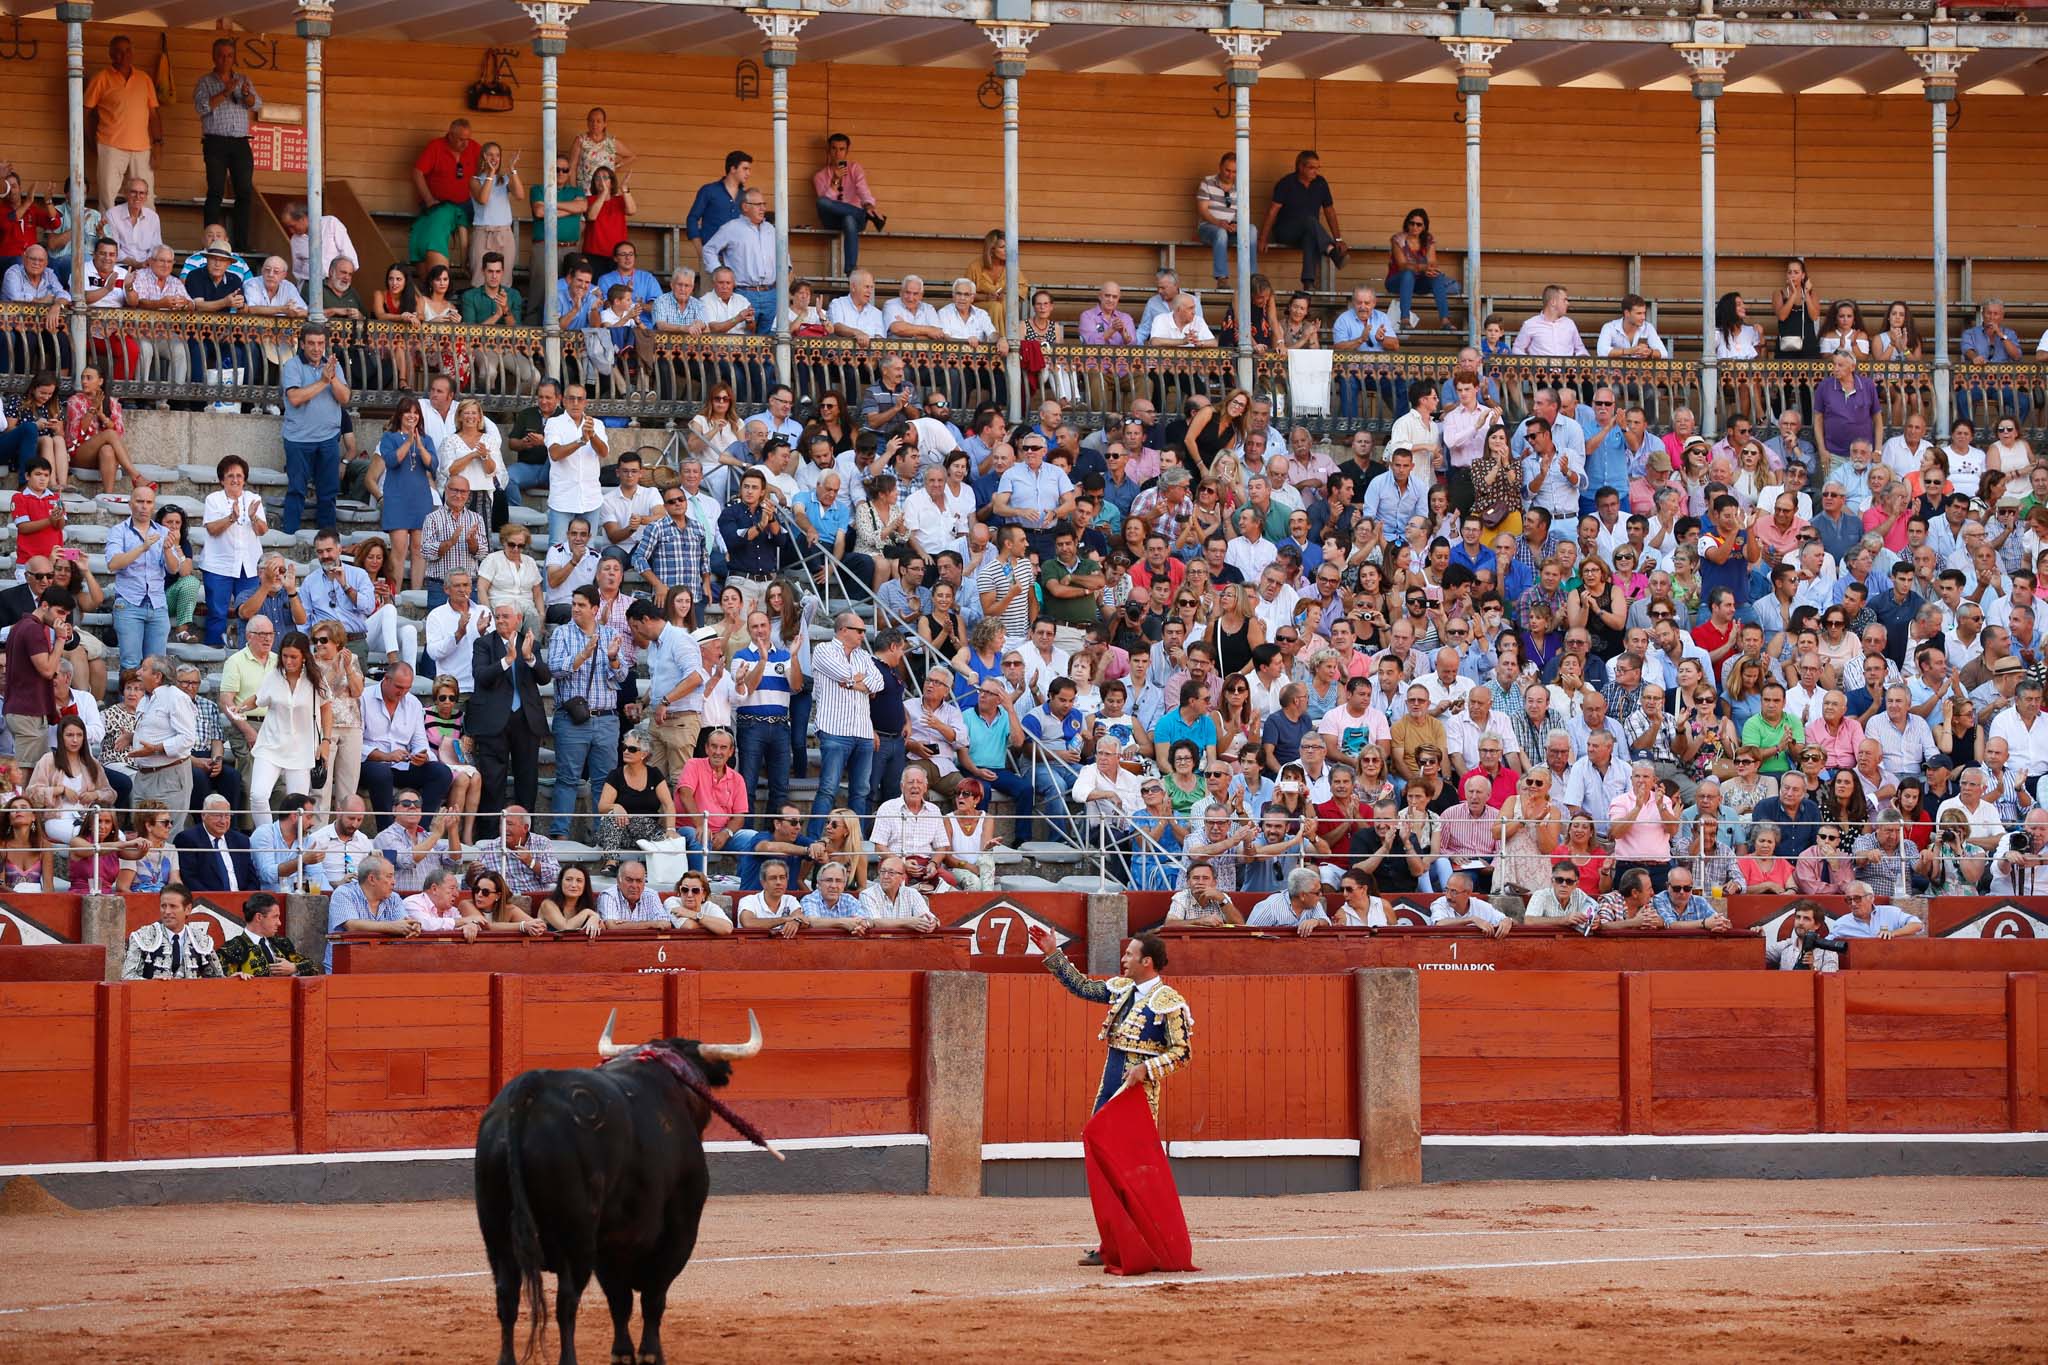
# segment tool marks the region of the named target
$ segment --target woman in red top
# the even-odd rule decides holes
[[[97,364],[88,364],[81,370],[79,387],[66,404],[65,428],[67,453],[71,466],[95,464],[100,474],[102,494],[115,492],[114,472],[117,465],[126,472],[132,488],[147,487],[154,491],[155,485],[143,479],[126,446],[124,420],[121,405],[106,389],[104,378]]]
[[[609,261],[616,246],[627,238],[629,218],[638,210],[629,188],[620,182],[611,167],[600,167],[592,174],[589,204],[585,211],[585,224],[581,244],[583,253]]]

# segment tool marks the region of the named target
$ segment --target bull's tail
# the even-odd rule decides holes
[[[522,1365],[531,1365],[537,1357],[547,1329],[548,1317],[543,1283],[544,1251],[525,1182],[521,1141],[526,1112],[532,1101],[523,1077],[513,1082],[520,1092],[511,1096],[506,1108],[506,1135],[510,1208],[510,1250],[521,1279],[530,1319],[528,1335],[521,1355]]]

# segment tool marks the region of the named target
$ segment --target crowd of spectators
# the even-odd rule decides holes
[[[1313,929],[1327,889],[1369,924],[1390,892],[1428,897],[1432,919],[1504,934],[1513,922],[1725,930],[1724,897],[1754,891],[1888,903],[1925,894],[2028,893],[2048,855],[2048,663],[2033,597],[2048,539],[2048,471],[1995,391],[1937,447],[1919,410],[1895,415],[1857,368],[1919,345],[1909,309],[1866,336],[1853,305],[1822,310],[1799,262],[1776,299],[1778,353],[1833,357],[1810,408],[1735,407],[1717,435],[1680,409],[1667,432],[1616,386],[1546,388],[1510,423],[1489,360],[1586,353],[1561,286],[1513,334],[1496,318],[1447,383],[1415,383],[1385,441],[1362,429],[1338,444],[1275,423],[1272,397],[1240,389],[1164,411],[1145,396],[1101,426],[1050,397],[1014,427],[993,401],[964,412],[909,382],[891,339],[1002,338],[1000,233],[938,310],[913,275],[884,303],[864,268],[828,307],[795,290],[796,322],[873,347],[872,382],[847,393],[768,385],[757,413],[720,383],[685,428],[679,462],[615,445],[583,385],[546,378],[502,431],[463,390],[484,374],[425,352],[364,476],[385,533],[346,546],[334,529],[356,405],[347,363],[312,325],[278,369],[288,481],[279,527],[318,526],[311,569],[262,550],[273,510],[230,455],[195,527],[136,481],[99,583],[61,544],[63,460],[133,469],[103,375],[51,416],[53,382],[10,411],[24,487],[13,504],[25,586],[0,594],[13,800],[29,810],[0,843],[0,882],[117,889],[327,890],[337,930],[596,933],[621,920],[801,929],[932,924],[924,893],[995,885],[993,849],[1042,839],[1096,850],[1125,885],[1177,893],[1173,918]],[[564,324],[607,334],[626,365],[638,331],[772,327],[775,242],[744,151],[698,193],[688,222],[713,284],[682,268],[664,292],[624,237],[632,156],[598,111],[552,169],[608,273],[571,261]],[[423,287],[391,281],[364,315],[518,319],[510,201],[527,194],[517,161],[455,121],[415,167]],[[136,174],[97,248],[133,305],[305,311],[284,258],[239,281],[222,239],[186,262],[149,232],[149,178]],[[1396,350],[1419,289],[1445,314],[1452,292],[1421,209],[1389,239],[1388,310],[1365,284],[1326,331],[1335,350]],[[1091,344],[1209,345],[1200,300],[1166,270],[1138,310],[1107,284],[1077,331]],[[1347,250],[1316,154],[1304,151],[1258,224],[1258,246],[1301,249],[1304,285]],[[813,188],[848,253],[886,221],[846,138],[835,134]],[[1227,157],[1195,203],[1226,284],[1238,182]],[[1320,346],[1322,325],[1257,282],[1259,345]],[[1668,355],[1639,297],[1598,331],[1600,356]],[[173,629],[230,652],[216,700],[164,654]],[[321,235],[332,303],[354,308],[349,256]],[[1833,934],[1922,932],[1920,920],[1853,913]],[[1027,345],[1065,339],[1041,290],[1020,330]],[[1765,344],[1730,295],[1723,355]],[[110,596],[116,637],[94,649],[76,618]],[[545,548],[508,511],[530,492],[546,497]],[[690,870],[666,897],[647,880],[666,854]],[[476,285],[450,303],[447,261],[467,258]],[[574,830],[603,856],[595,865],[553,853]],[[1984,347],[2018,346],[1987,305]],[[397,609],[406,587],[426,590],[423,625]],[[552,799],[539,809],[541,745],[553,749]],[[47,278],[34,245],[6,277]],[[816,764],[808,811],[788,796]],[[1224,893],[1264,895],[1247,917]]]

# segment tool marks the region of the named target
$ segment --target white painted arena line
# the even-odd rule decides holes
[[[2048,1223],[1992,1220],[1917,1220],[1839,1223],[1737,1223],[1490,1229],[1394,1229],[1312,1234],[1277,1234],[1196,1238],[1196,1246],[1363,1241],[1554,1236],[1668,1236],[1734,1232],[1842,1233],[1978,1227],[2042,1227]],[[1082,1249],[1084,1242],[844,1249],[692,1258],[692,1266],[942,1255],[985,1255]],[[489,1270],[465,1271],[326,1280],[275,1286],[273,1291],[340,1290],[489,1278]],[[0,1307],[0,1317],[104,1307],[128,1301],[119,1297],[87,1301]],[[1344,1274],[1400,1273],[1401,1266],[1219,1277],[1224,1281]],[[1596,1264],[1601,1258],[1586,1260],[1509,1262],[1493,1266],[1408,1267],[1412,1273],[1463,1268]],[[1821,1252],[1799,1251],[1740,1253],[1750,1257],[1885,1254],[1892,1249]],[[1646,1263],[1662,1260],[1726,1259],[1737,1254],[1703,1254],[1614,1259],[1617,1264]],[[1050,1287],[992,1291],[990,1295],[1064,1292]],[[1218,1277],[1181,1277],[1159,1283],[1198,1283]],[[2014,1246],[2006,1248],[1963,1248],[1950,1250],[2035,1250],[2039,1248]],[[1941,1249],[1897,1249],[1900,1254],[1933,1254]],[[1140,1281],[1125,1281],[1124,1287],[1140,1286]]]

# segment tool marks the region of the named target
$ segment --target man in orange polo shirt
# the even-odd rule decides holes
[[[154,80],[134,68],[132,39],[123,34],[110,41],[109,67],[96,74],[83,93],[87,139],[97,144],[98,200],[103,210],[123,201],[123,189],[132,177],[147,182],[152,200],[155,196],[154,154],[163,142],[161,115]]]

